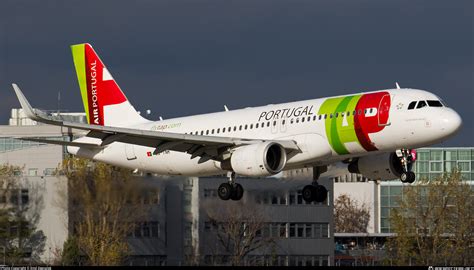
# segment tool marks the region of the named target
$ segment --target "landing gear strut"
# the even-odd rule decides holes
[[[412,155],[411,150],[407,149],[400,149],[402,150],[397,150],[396,153],[400,160],[403,170],[402,174],[400,175],[400,179],[402,183],[413,183],[416,179],[415,173],[411,171],[413,165],[414,159]]]
[[[235,172],[231,172],[228,174],[229,180],[227,183],[223,183],[219,186],[218,191],[218,195],[220,199],[224,200],[228,200],[230,199],[236,201],[240,200],[243,196],[244,190],[241,184],[235,183]]]
[[[324,202],[327,198],[327,194],[328,192],[326,188],[322,185],[318,184],[317,179],[318,181],[319,176],[321,173],[319,167],[313,167],[313,181],[311,185],[307,185],[303,188],[302,192],[302,196],[304,200],[308,203],[315,201],[319,203]]]

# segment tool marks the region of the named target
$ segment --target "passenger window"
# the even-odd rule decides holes
[[[231,131],[231,127],[228,127],[227,131],[230,132]]]
[[[313,117],[313,121],[316,121],[317,120],[317,116],[315,114]]]
[[[309,115],[307,118],[307,121],[310,121],[311,119],[311,117]]]
[[[270,125],[270,122],[267,122],[267,127],[271,126]]]
[[[303,118],[302,116],[301,122],[303,123],[305,120],[304,116]]]
[[[338,112],[335,113],[335,118],[339,117],[338,116]]]
[[[250,124],[250,129],[253,129],[253,124]]]
[[[211,134],[214,134],[214,129],[212,129]]]
[[[235,125],[233,131],[236,131],[237,127]]]
[[[255,128],[259,128],[259,124],[258,122],[255,126]]]
[[[222,131],[222,133],[225,133],[226,132],[226,128],[223,128]]]
[[[294,123],[294,119],[290,119],[290,124],[293,124]]]
[[[282,125],[286,124],[285,123],[285,120],[282,120]]]
[[[202,131],[201,130],[200,135],[203,135],[204,133],[204,131]]]
[[[443,106],[441,102],[437,100],[428,100],[427,102],[429,107],[441,107]]]
[[[424,101],[419,101],[417,107],[415,108],[419,109],[424,107],[427,106],[426,102]]]
[[[296,118],[296,123],[299,123],[299,118]]]
[[[325,114],[324,117],[324,119],[327,119],[327,114]]]
[[[274,121],[273,124],[273,126],[276,126],[277,121]]]
[[[245,128],[246,131],[248,127],[248,126],[246,123]]]
[[[209,133],[209,130],[206,130],[206,135],[210,134]]]
[[[240,125],[239,128],[239,130],[242,130],[242,125]]]
[[[362,110],[360,108],[358,111],[358,115],[361,115],[362,114]]]
[[[333,114],[330,114],[330,118],[333,118]]]
[[[408,109],[409,110],[411,110],[415,108],[416,104],[417,101],[413,101],[409,104]]]

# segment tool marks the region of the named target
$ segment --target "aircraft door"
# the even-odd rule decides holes
[[[137,159],[136,154],[135,156],[134,145],[130,144],[125,144],[125,151],[127,159],[128,160],[133,160]]]
[[[389,115],[390,108],[391,102],[391,98],[390,94],[385,94],[380,101],[378,111],[378,125],[381,126],[387,126],[391,124],[390,122]]]

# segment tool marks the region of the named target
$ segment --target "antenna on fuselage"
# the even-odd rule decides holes
[[[396,84],[396,88],[399,89],[400,89],[400,87],[397,81]]]
[[[225,111],[229,111],[228,107],[225,105],[224,106]]]

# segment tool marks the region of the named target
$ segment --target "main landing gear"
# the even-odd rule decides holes
[[[411,171],[413,165],[414,159],[411,150],[407,149],[400,149],[402,150],[397,150],[396,153],[400,160],[402,167],[403,171],[401,175],[400,174],[400,179],[402,183],[411,183],[415,182],[416,178],[415,173]]]
[[[314,201],[319,203],[323,202],[327,199],[327,195],[328,191],[323,185],[319,185],[317,181],[320,175],[320,168],[318,167],[313,167],[313,181],[311,185],[307,185],[303,188],[302,192],[302,196],[304,200],[308,203],[310,203]]]
[[[235,172],[229,172],[228,175],[229,179],[228,183],[223,183],[219,186],[218,191],[218,195],[220,199],[224,200],[228,200],[230,199],[236,201],[240,200],[243,196],[244,190],[241,184],[235,183]]]

